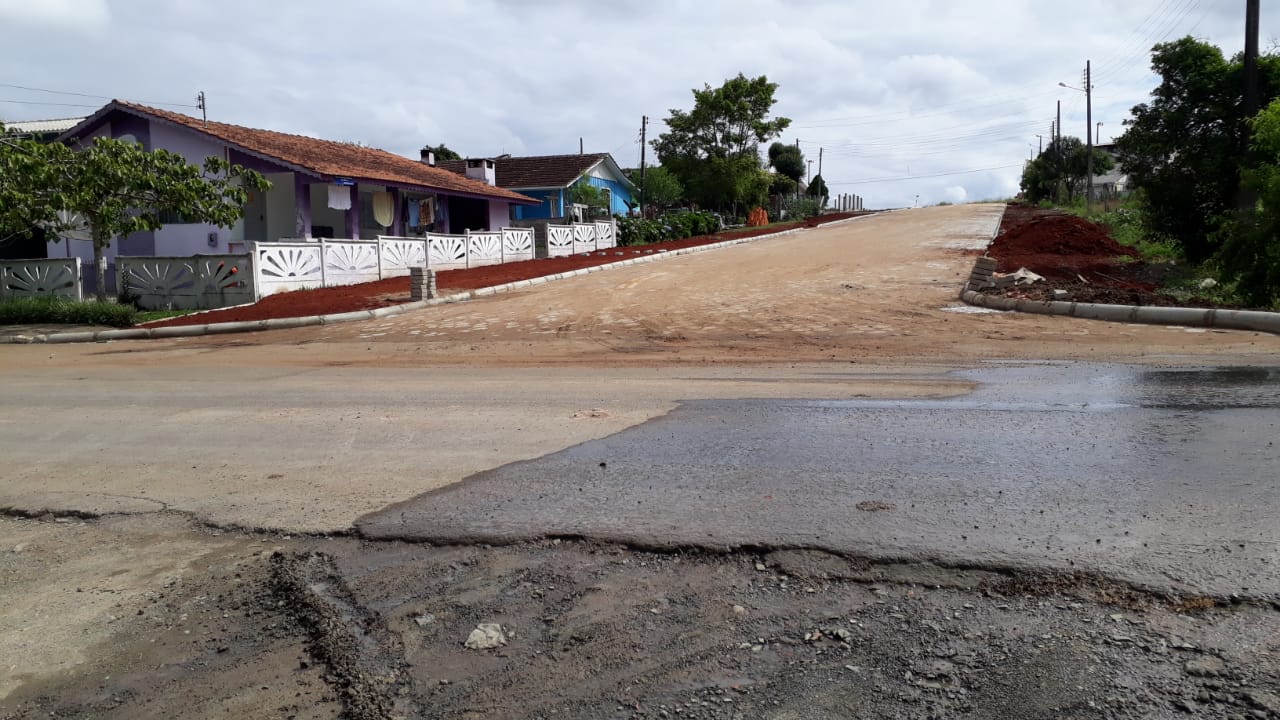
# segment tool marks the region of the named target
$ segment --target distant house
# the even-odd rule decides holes
[[[85,119],[84,117],[41,120],[4,122],[7,135],[33,139],[39,142],[47,143],[57,139],[61,134],[74,127]]]
[[[312,237],[373,239],[377,236],[496,229],[510,222],[512,206],[537,205],[537,200],[421,162],[374,148],[216,122],[116,99],[62,134],[59,139],[74,147],[100,136],[133,140],[148,150],[165,149],[183,155],[190,163],[197,164],[214,155],[263,173],[273,185],[266,193],[251,193],[243,218],[230,230],[173,218],[158,231],[134,233],[113,242],[107,253],[109,261],[118,255],[149,256],[188,256],[195,253],[247,252],[249,242]],[[80,253],[86,261],[92,257],[89,243],[49,243],[49,256],[60,257]]]
[[[1107,173],[1093,176],[1093,199],[1097,201],[1115,200],[1127,197],[1129,193],[1129,180],[1127,174],[1120,165],[1119,157],[1116,144],[1107,144],[1097,145],[1096,149],[1108,154],[1115,162],[1113,169]]]
[[[505,155],[496,158],[473,159],[439,162],[439,166],[462,175],[484,179],[504,189],[517,192],[540,201],[537,206],[513,207],[513,219],[520,220],[564,218],[573,216],[571,202],[567,196],[570,188],[579,183],[585,182],[607,192],[610,214],[625,215],[631,207],[635,187],[609,153],[578,154],[514,157]]]

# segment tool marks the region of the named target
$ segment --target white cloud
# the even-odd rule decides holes
[[[945,188],[943,192],[945,202],[960,203],[966,202],[970,197],[964,187],[956,185]]]
[[[92,28],[103,27],[108,23],[110,15],[106,0],[0,0],[0,24],[16,26],[44,26],[55,30],[88,27]]]
[[[815,161],[823,147],[823,174],[833,193],[858,193],[870,207],[953,201],[957,187],[973,200],[1016,193],[1021,164],[1047,130],[1061,99],[1064,129],[1082,137],[1086,125],[1083,95],[1057,87],[1058,81],[1077,84],[1086,59],[1092,59],[1096,74],[1094,121],[1104,121],[1103,138],[1120,134],[1124,117],[1156,84],[1147,69],[1150,44],[1193,32],[1235,54],[1243,43],[1243,8],[1234,3],[1084,0],[1070,11],[1036,0],[993,0],[980,4],[919,0],[874,4],[811,0],[675,0],[659,3],[628,0],[606,5],[591,0],[473,0],[280,3],[242,0],[0,0],[0,84],[0,119],[28,119],[86,114],[100,99],[21,90],[12,85],[189,106],[200,89],[207,93],[211,119],[371,144],[414,157],[423,143],[445,143],[465,154],[576,152],[580,136],[590,151],[611,151],[623,166],[638,163],[640,116],[649,116],[650,138],[661,132],[669,109],[691,107],[691,88],[714,85],[740,72],[779,82],[775,112],[794,121],[781,140],[795,142]],[[1263,7],[1263,42],[1280,34],[1280,4]]]

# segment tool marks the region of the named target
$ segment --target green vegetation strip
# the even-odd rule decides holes
[[[135,307],[111,302],[83,301],[79,302],[60,298],[10,298],[0,302],[0,325],[25,324],[63,324],[129,327],[138,322],[140,313]]]

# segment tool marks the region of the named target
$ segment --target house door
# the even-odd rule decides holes
[[[248,202],[244,205],[244,239],[249,242],[271,240],[267,236],[266,211],[266,193],[250,189]]]
[[[468,230],[487,230],[489,221],[488,202],[480,199],[453,197],[449,197],[449,233],[460,234]]]

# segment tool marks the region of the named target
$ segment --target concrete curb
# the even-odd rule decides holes
[[[1140,306],[1031,300],[992,296],[966,288],[959,297],[967,304],[991,309],[1064,316],[1115,322],[1202,327],[1251,331],[1280,334],[1280,313],[1259,311]]]
[[[990,281],[996,267],[996,259],[984,254],[976,260],[970,276],[960,294],[960,299],[968,305],[998,310],[1065,316],[1114,322],[1202,327],[1251,331],[1280,334],[1280,313],[1260,311],[1122,305],[1017,299],[983,294],[980,289],[990,286]],[[991,240],[998,236],[1007,204]]]
[[[0,344],[54,344],[190,337],[217,334],[294,328],[383,318],[432,306],[455,303],[499,294],[600,271],[652,262],[662,259],[719,249],[811,230],[841,225],[876,215],[872,213],[821,224],[815,228],[802,227],[748,238],[744,238],[671,251],[660,251],[611,263],[478,289],[443,297],[368,310],[327,315],[154,328],[141,327],[109,330],[25,335],[0,336]]]

